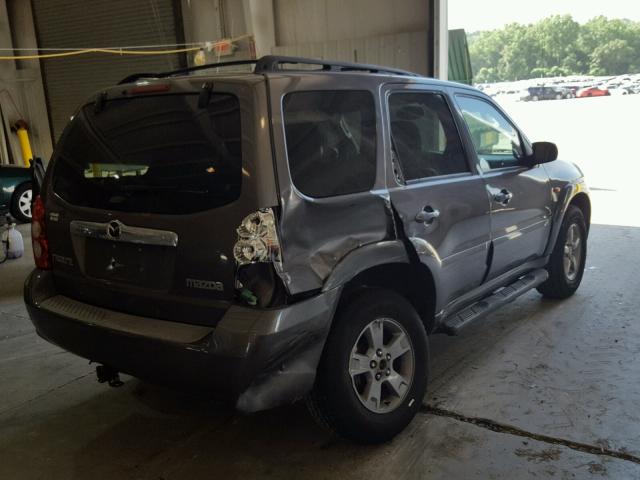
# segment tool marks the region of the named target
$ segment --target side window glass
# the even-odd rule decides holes
[[[389,104],[391,135],[396,154],[405,179],[411,180],[450,174],[470,172],[460,138],[451,113],[442,95],[434,93],[420,92],[399,92],[390,95]]]
[[[283,104],[287,151],[289,166],[293,182],[301,192],[312,197],[326,197],[366,191],[373,187],[376,173],[376,115],[373,95],[367,91],[302,91],[290,93],[285,96]]]
[[[523,155],[522,145],[518,132],[514,127],[496,108],[486,101],[465,96],[458,96],[457,100],[470,133],[475,148],[480,161],[480,168],[485,171],[497,168],[516,166]]]

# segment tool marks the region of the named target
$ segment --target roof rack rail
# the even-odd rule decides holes
[[[319,70],[323,71],[342,72],[358,72],[381,73],[408,76],[420,76],[419,74],[405,70],[375,65],[348,62],[332,61],[299,57],[268,55],[258,59],[242,60],[214,63],[196,66],[159,73],[138,73],[130,75],[119,82],[119,84],[130,83],[142,78],[163,78],[201,70],[231,66],[255,64],[254,73],[260,74],[271,72],[277,72],[285,70],[292,70],[282,68],[283,65],[312,65],[320,66]]]
[[[343,72],[356,71],[374,73],[387,73],[406,76],[419,76],[418,74],[404,70],[388,67],[357,63],[295,57],[269,55],[261,58],[256,62],[255,73],[275,72],[282,71],[281,65],[315,65],[320,66],[322,71],[334,71]]]
[[[222,62],[202,65],[179,69],[171,71],[158,73],[136,73],[128,76],[121,80],[118,84],[130,83],[142,78],[164,78],[200,70],[239,65],[248,65],[257,63],[259,60],[252,59],[250,60],[245,60]]]

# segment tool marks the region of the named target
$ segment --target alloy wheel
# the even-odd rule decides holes
[[[564,248],[563,265],[566,278],[570,281],[574,281],[579,273],[582,260],[582,244],[581,233],[578,225],[574,223],[568,227]]]
[[[20,212],[27,218],[31,218],[31,210],[32,194],[32,190],[28,189],[23,192],[18,199],[18,208]]]
[[[415,361],[413,347],[407,331],[396,321],[390,318],[378,318],[366,325],[359,335],[352,349],[349,364],[349,372],[354,390],[359,400],[364,407],[375,413],[389,413],[401,405],[410,389],[413,380]]]

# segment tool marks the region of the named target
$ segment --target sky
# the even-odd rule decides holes
[[[556,14],[571,14],[576,21],[583,23],[596,16],[603,15],[609,18],[626,18],[636,21],[640,21],[640,0],[448,0],[449,29],[463,28],[468,32],[495,29],[512,22],[525,23],[533,23],[548,16]]]

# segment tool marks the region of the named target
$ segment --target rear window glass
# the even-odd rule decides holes
[[[208,107],[198,108],[198,94],[150,96],[107,101],[101,111],[96,112],[93,103],[83,107],[71,123],[57,148],[53,179],[53,190],[72,205],[120,211],[171,214],[191,213],[221,206],[236,200],[240,196],[242,175],[240,109],[238,99],[231,94],[212,94]]]
[[[284,100],[284,119],[289,166],[293,182],[297,189],[306,195],[313,197],[326,197],[370,190],[374,185],[376,169],[376,117],[373,96],[368,91],[314,91],[289,93]]]

